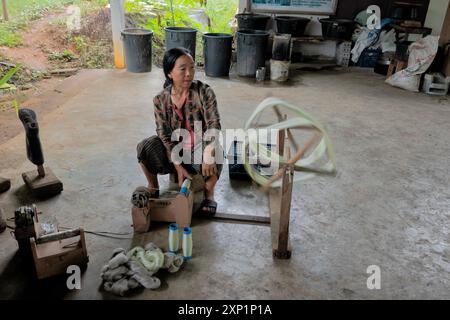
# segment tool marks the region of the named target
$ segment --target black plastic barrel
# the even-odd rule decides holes
[[[170,49],[178,47],[182,47],[188,49],[191,53],[194,60],[195,60],[196,46],[196,36],[197,30],[193,28],[183,27],[166,27],[165,29],[166,50],[170,50]]]
[[[238,24],[238,30],[266,30],[266,26],[268,21],[270,18],[270,16],[260,14],[248,13],[242,13],[240,14],[236,14],[235,16],[237,20]]]
[[[275,18],[277,25],[277,33],[290,34],[294,37],[300,37],[304,35],[306,28],[311,19],[301,17],[287,16],[279,16]]]
[[[320,19],[322,27],[322,31],[323,37],[339,39],[350,40],[352,36],[355,24],[354,20],[342,19],[337,19],[328,18],[324,19]]]
[[[126,67],[129,72],[139,73],[146,72],[150,72],[152,69],[152,39],[153,33],[151,30],[139,28],[130,28],[122,30],[121,34],[123,39]]]
[[[233,35],[224,33],[205,33],[203,36],[204,49],[205,69],[205,75],[213,77],[225,77],[229,75],[229,71],[231,62],[232,48]]]
[[[268,32],[259,30],[239,30],[237,33],[237,72],[239,76],[255,77],[257,69],[265,66],[265,56],[269,34]]]

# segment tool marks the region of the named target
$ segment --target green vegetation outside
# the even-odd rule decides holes
[[[50,10],[59,9],[72,4],[80,7],[82,16],[105,5],[110,1],[107,0],[7,0],[7,6],[9,18],[9,21],[4,21],[1,6],[0,7],[1,15],[2,19],[0,23],[0,45],[12,47],[22,45],[22,40],[20,36],[20,31],[26,30],[28,22],[37,19],[41,17]]]

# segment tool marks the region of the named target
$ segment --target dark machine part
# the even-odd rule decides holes
[[[19,109],[19,118],[22,122],[26,133],[26,138],[27,156],[30,161],[34,164],[38,166],[42,166],[44,162],[44,158],[39,136],[39,128],[36,115],[34,111],[30,109]]]
[[[1,193],[5,192],[9,190],[11,186],[11,183],[10,179],[5,179],[7,178],[0,177],[0,193]]]
[[[32,205],[34,206],[23,206],[16,209],[14,213],[15,220],[15,224],[16,228],[26,228],[33,225],[36,218],[37,220],[37,211],[36,206]]]
[[[251,181],[251,178],[246,171],[243,164],[243,143],[235,140],[231,146],[230,151],[228,155],[229,163],[229,178],[232,180],[238,180]]]
[[[15,238],[18,242],[19,250],[24,257],[28,258],[32,258],[30,242],[30,238],[36,237],[35,227],[34,225],[38,220],[37,213],[37,209],[35,205],[30,206],[23,206],[16,209],[14,213],[15,223],[15,227],[14,234]]]

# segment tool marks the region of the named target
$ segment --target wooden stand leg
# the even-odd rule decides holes
[[[280,130],[278,133],[278,152],[280,156],[282,156],[284,155],[285,147],[286,134],[285,130]]]
[[[293,179],[293,175],[294,171],[292,166],[287,166],[284,171],[281,192],[281,199],[279,217],[279,222],[278,226],[277,235],[278,240],[276,244],[273,248],[273,255],[278,258],[283,259],[289,259],[291,255],[291,250],[289,242],[289,234],[290,214],[292,195]]]
[[[38,174],[40,178],[45,177],[45,170],[43,166],[44,165],[38,165],[37,168]]]
[[[395,64],[393,61],[389,66],[387,76],[387,78],[391,77],[393,75],[395,68]]]
[[[269,200],[271,215],[272,248],[274,257],[281,259],[289,259],[291,256],[291,249],[289,241],[289,235],[290,213],[292,194],[293,180],[294,170],[293,165],[289,164],[282,169],[282,184],[281,189],[272,190],[269,196]],[[288,158],[290,157],[290,151],[289,142],[287,141],[283,144],[283,148],[279,147]],[[284,130],[279,133],[286,139],[287,138]]]
[[[400,71],[406,68],[407,66],[407,62],[405,61],[398,61],[397,64],[397,68],[396,72]]]
[[[389,66],[387,76],[387,78],[391,77],[394,73],[398,72],[406,68],[408,63],[407,61],[403,61],[395,59],[394,59]]]

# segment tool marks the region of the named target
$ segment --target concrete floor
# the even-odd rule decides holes
[[[337,176],[316,178],[294,186],[290,231],[293,253],[291,260],[281,261],[271,258],[270,227],[199,220],[193,222],[194,257],[178,274],[163,276],[161,289],[140,291],[130,297],[137,299],[438,299],[450,299],[450,240],[449,235],[450,201],[450,138],[450,103],[447,99],[403,91],[384,84],[383,77],[364,70],[353,69],[349,72],[340,71],[302,72],[295,77],[289,86],[257,85],[249,81],[206,78],[200,72],[196,77],[209,83],[217,93],[223,128],[240,128],[258,103],[270,94],[285,99],[303,108],[324,124],[334,144],[339,172]],[[0,196],[0,203],[9,218],[16,207],[36,201],[43,214],[42,218],[55,217],[62,226],[83,227],[87,230],[127,233],[126,239],[113,239],[87,234],[87,242],[90,262],[83,276],[82,290],[66,291],[64,278],[37,282],[25,270],[17,251],[16,241],[6,232],[0,235],[0,298],[25,298],[110,299],[115,297],[100,290],[99,270],[116,247],[129,248],[152,241],[162,247],[167,247],[167,225],[158,225],[145,235],[132,235],[129,198],[134,188],[146,182],[136,162],[135,145],[141,139],[154,133],[152,98],[162,87],[163,72],[156,68],[149,74],[131,74],[124,71],[97,71],[96,79],[54,111],[41,119],[41,134],[47,163],[64,183],[63,194],[42,202],[29,197],[19,174],[34,168],[26,158],[23,133],[0,146],[0,176],[12,178],[12,189]],[[217,190],[220,212],[268,215],[267,199],[253,186],[231,185],[225,168]],[[381,290],[369,290],[366,284],[370,264],[381,267]],[[81,75],[65,81],[82,81]]]

